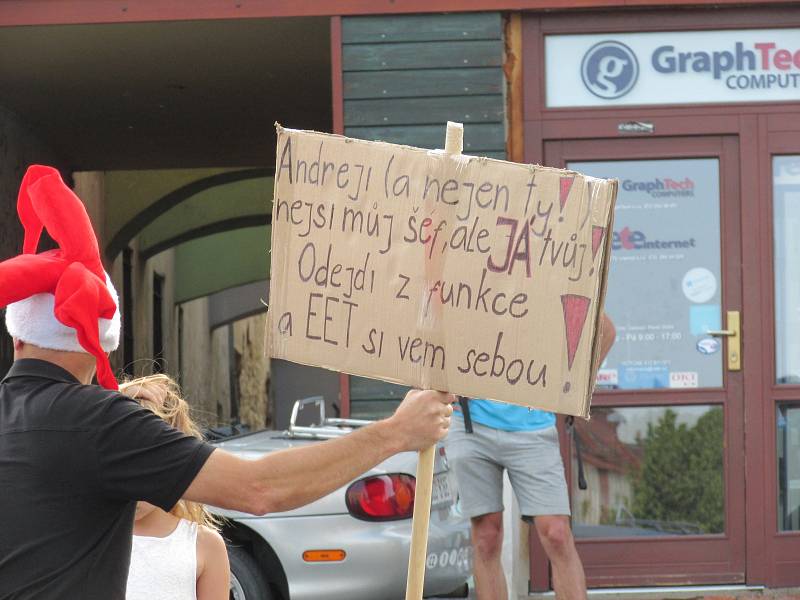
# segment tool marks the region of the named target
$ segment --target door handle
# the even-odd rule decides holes
[[[742,369],[741,352],[741,320],[739,311],[727,311],[727,329],[708,331],[707,334],[716,337],[726,337],[727,349],[727,362],[729,371],[738,371]]]

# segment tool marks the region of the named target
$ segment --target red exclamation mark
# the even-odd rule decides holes
[[[565,337],[567,344],[568,369],[571,370],[580,341],[588,312],[591,299],[587,297],[573,294],[561,295],[565,326]],[[564,387],[564,393],[568,392],[570,388],[570,382],[565,382]]]
[[[596,259],[598,251],[602,244],[604,237],[606,229],[605,227],[596,226],[592,226],[592,255],[593,261]],[[594,272],[594,265],[590,270],[590,277]]]
[[[559,194],[560,210],[562,214],[566,205],[570,191],[574,182],[575,178],[574,176],[560,176]],[[559,216],[559,221],[563,222],[563,214]]]

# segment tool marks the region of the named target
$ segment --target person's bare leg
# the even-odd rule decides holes
[[[560,600],[585,600],[587,596],[584,572],[581,561],[576,549],[568,516],[552,515],[554,516],[537,516],[534,520],[538,536],[551,563],[556,597]]]
[[[507,600],[508,594],[506,582],[502,566],[501,557],[503,534],[502,512],[495,512],[475,517],[471,519],[472,542],[474,551],[474,568],[473,572],[477,596],[478,600]]]

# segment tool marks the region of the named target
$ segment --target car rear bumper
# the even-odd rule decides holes
[[[348,514],[274,519],[268,518],[237,519],[267,541],[279,557],[287,577],[291,600],[391,600],[404,598],[411,530],[411,519],[382,523],[358,521]],[[451,510],[433,511],[430,524],[424,594],[428,596],[447,593],[462,585],[471,575],[472,560],[468,522]],[[346,553],[345,561],[333,563],[308,563],[301,558],[305,550],[343,549]]]

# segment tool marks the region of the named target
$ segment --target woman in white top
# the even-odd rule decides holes
[[[146,502],[138,502],[136,510],[131,560],[125,600],[227,600],[229,596],[229,564],[224,541],[216,529],[218,524],[202,505],[182,500],[169,513]],[[177,384],[166,375],[154,375],[123,383],[120,387],[121,392],[131,397],[182,432],[200,437],[199,430],[191,419],[189,406],[181,397]]]

